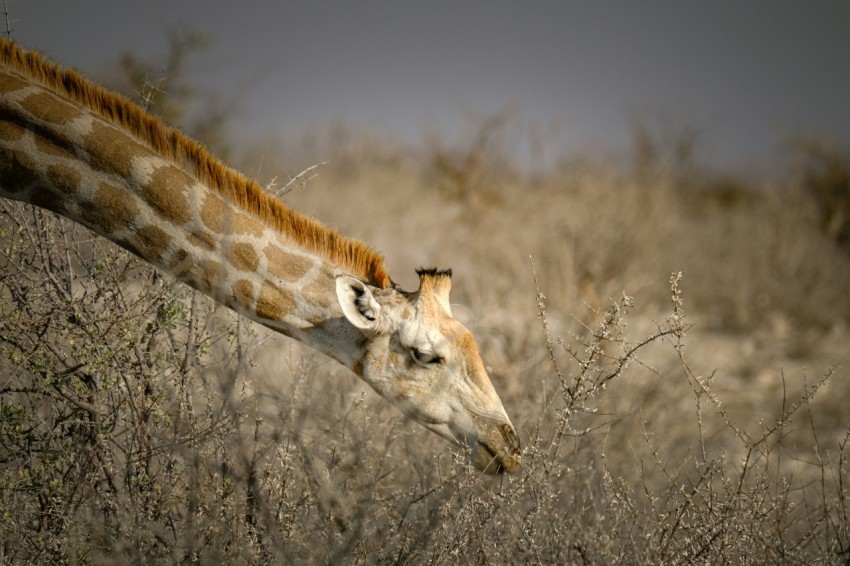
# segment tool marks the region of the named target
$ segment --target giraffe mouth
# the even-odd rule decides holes
[[[520,451],[520,444],[512,426],[508,424],[497,425],[498,432],[489,436],[486,441],[478,440],[472,451],[473,463],[477,469],[487,474],[500,474],[513,472],[521,465],[518,458]]]
[[[497,425],[498,432],[491,434],[484,434],[485,439],[481,439],[474,435],[456,434],[447,423],[427,422],[420,423],[427,429],[455,445],[468,451],[472,463],[477,470],[486,474],[493,475],[514,472],[519,466],[518,456],[520,449],[515,433],[510,425]],[[503,442],[494,442],[492,437],[503,438]]]
[[[472,463],[477,470],[486,474],[494,475],[513,472],[520,467],[519,456],[521,449],[517,435],[512,425],[508,423],[488,423],[473,434],[457,434],[448,426],[424,425],[431,430],[454,444],[469,451],[469,455]]]

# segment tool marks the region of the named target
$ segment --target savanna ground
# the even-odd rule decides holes
[[[284,186],[287,174],[325,159],[316,177],[282,197],[289,204],[373,245],[387,256],[391,274],[407,288],[415,284],[415,266],[450,266],[454,269],[453,310],[478,338],[490,375],[524,443],[523,468],[513,476],[483,477],[470,468],[463,453],[403,417],[361,382],[334,363],[238,317],[63,219],[3,200],[0,208],[0,563],[552,563],[850,563],[850,412],[850,327],[850,157],[820,141],[805,141],[781,180],[766,185],[701,168],[686,136],[671,140],[648,127],[636,128],[634,151],[626,158],[570,158],[532,173],[519,173],[511,159],[513,122],[497,118],[478,128],[465,144],[428,143],[410,152],[389,141],[332,129],[292,149],[244,151],[231,159],[263,182]],[[214,146],[227,137],[221,115],[215,113],[194,131]],[[148,100],[154,107],[179,122],[179,106]],[[124,60],[127,77],[141,77],[138,60]]]

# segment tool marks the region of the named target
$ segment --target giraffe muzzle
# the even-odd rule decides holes
[[[519,458],[521,447],[518,436],[513,426],[508,423],[492,423],[488,425],[489,431],[484,431],[483,437],[485,441],[479,440],[477,446],[473,447],[472,460],[476,468],[487,474],[498,474],[514,472],[519,466]]]

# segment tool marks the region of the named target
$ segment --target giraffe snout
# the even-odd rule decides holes
[[[484,433],[486,440],[480,442],[479,448],[474,455],[474,463],[479,470],[489,474],[499,474],[516,470],[519,466],[519,456],[521,448],[520,442],[515,429],[508,421],[499,423],[491,421],[488,433]]]
[[[510,449],[510,453],[515,456],[518,456],[521,450],[521,444],[518,436],[514,428],[511,424],[505,424],[501,426],[501,431],[507,445]]]

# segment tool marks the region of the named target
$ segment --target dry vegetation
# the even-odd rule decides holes
[[[286,196],[287,202],[373,244],[387,255],[393,276],[410,286],[415,266],[434,264],[454,267],[456,314],[475,332],[497,388],[525,444],[522,471],[510,477],[483,477],[470,468],[463,454],[401,416],[354,377],[329,361],[226,312],[111,245],[56,217],[3,201],[0,209],[0,563],[546,563],[850,563],[850,385],[845,367],[850,350],[850,251],[840,219],[850,202],[850,159],[812,144],[805,146],[799,172],[777,187],[734,183],[664,159],[643,138],[631,172],[600,162],[571,160],[529,178],[511,171],[504,126],[488,127],[461,151],[435,144],[425,160],[411,158],[386,143],[331,135],[318,152],[330,161],[308,185]],[[245,170],[277,171],[267,152],[244,159]]]

